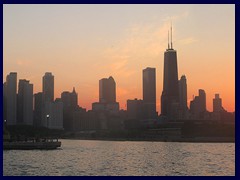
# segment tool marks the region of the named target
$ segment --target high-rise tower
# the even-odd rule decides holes
[[[162,115],[168,117],[166,118],[172,119],[176,117],[178,107],[179,103],[179,96],[178,79],[178,75],[177,58],[177,54],[176,50],[173,49],[172,38],[172,26],[171,28],[171,43],[169,46],[169,35],[168,38],[168,48],[164,53],[164,72],[163,85],[163,89],[161,99],[161,113]]]
[[[182,113],[180,114],[182,114],[182,118],[185,118],[186,117],[187,109],[188,111],[187,102],[187,83],[186,76],[184,75],[182,75],[180,80],[179,81],[179,106]]]
[[[17,122],[18,124],[33,125],[33,84],[30,84],[29,81],[25,80],[26,79],[23,79],[19,80],[18,92],[17,99]]]
[[[75,109],[78,107],[78,95],[75,90],[75,87],[73,87],[73,90],[71,94],[71,106],[74,110]]]
[[[100,80],[99,81],[99,102],[92,103],[92,110],[95,111],[107,111],[111,113],[118,113],[119,109],[119,104],[120,103],[116,102],[116,83],[113,77],[111,76],[108,78],[103,78]]]
[[[11,72],[8,76],[7,74],[6,83],[6,97],[7,117],[6,115],[7,121],[7,125],[16,125],[17,123],[17,73],[15,72]]]
[[[199,89],[199,104],[200,102],[199,107],[200,112],[205,112],[206,110],[206,94],[204,90],[203,89]]]
[[[63,126],[65,130],[72,131],[74,129],[74,125],[73,116],[74,112],[77,111],[78,107],[78,95],[75,90],[75,88],[74,87],[72,92],[66,91],[65,91],[61,93],[61,100],[63,104]]]
[[[215,94],[215,98],[213,100],[213,112],[219,112],[223,111],[222,103],[222,99],[220,98],[219,94]]]
[[[44,102],[53,102],[54,100],[54,77],[51,72],[46,72],[44,76],[43,77],[43,98]]]
[[[42,122],[42,117],[43,113],[42,115],[43,103],[43,93],[41,92],[34,94],[34,123],[33,121],[34,126],[38,127],[41,126]]]
[[[51,72],[46,72],[42,79],[43,95],[42,93],[43,101],[42,115],[41,126],[49,127],[48,126],[49,121],[51,121],[51,118],[49,118],[49,114],[51,110],[48,108],[50,108],[55,105],[51,104],[54,102],[54,77]]]
[[[108,78],[104,78],[100,80],[99,81],[99,102],[104,103],[115,103],[116,101],[116,84],[112,76],[111,76],[107,79]]]
[[[190,103],[190,111],[193,117],[193,118],[198,119],[202,119],[204,118],[204,114],[206,111],[206,94],[204,90],[203,89],[199,89],[199,95],[194,97],[194,98]]]
[[[156,72],[155,68],[151,68],[149,67],[143,70],[143,96],[144,110],[146,110],[145,114],[146,116],[146,118],[155,118],[156,116]]]

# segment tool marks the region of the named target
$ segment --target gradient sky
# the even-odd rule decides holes
[[[147,67],[156,67],[157,85],[157,111],[160,112],[160,100],[163,84],[163,58],[164,52],[167,47],[167,36],[172,20],[173,28],[173,47],[177,50],[178,62],[178,76],[185,74],[187,79],[188,93],[188,105],[194,95],[198,95],[198,89],[204,89],[207,97],[207,110],[212,111],[212,100],[215,93],[219,93],[225,109],[229,111],[235,111],[235,5],[116,5],[19,5],[3,4],[3,82],[9,72],[18,72],[18,79],[27,79],[34,84],[34,93],[42,91],[42,76],[47,72],[52,72],[55,77],[55,98],[61,96],[62,91],[71,91],[74,86],[78,94],[79,105],[84,108],[91,109],[91,102],[98,102],[99,79],[111,76],[115,79],[117,88],[117,99],[122,109],[126,109],[126,99],[142,98],[142,70]]]

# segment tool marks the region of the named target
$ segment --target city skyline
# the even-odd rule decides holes
[[[156,92],[157,110],[160,114],[160,96],[162,91],[163,77],[163,59],[164,52],[167,47],[167,33],[170,26],[170,18],[173,23],[173,45],[178,53],[178,78],[186,73],[188,88],[188,108],[193,95],[197,95],[198,89],[204,89],[207,97],[207,110],[212,111],[212,100],[217,92],[221,95],[223,107],[230,112],[235,111],[235,66],[234,5],[203,5],[199,7],[192,5],[156,5],[163,12],[161,17],[157,12],[157,7],[149,5],[135,5],[137,10],[133,9],[134,5],[82,5],[74,6],[68,5],[64,6],[58,5],[4,5],[4,35],[3,82],[9,72],[17,71],[19,79],[28,79],[34,86],[34,93],[41,92],[42,88],[41,78],[45,72],[52,72],[55,78],[55,98],[61,97],[62,91],[69,91],[75,86],[78,93],[78,105],[91,110],[91,104],[98,101],[98,80],[104,77],[113,76],[116,82],[116,99],[120,104],[120,109],[126,109],[127,99],[142,98],[142,70],[147,67],[156,67]],[[110,26],[117,14],[127,12],[131,20],[126,19],[127,15],[122,18],[118,17],[121,21]],[[46,25],[52,22],[56,23],[52,28],[58,33],[54,34],[52,29],[43,26],[39,29],[29,24],[34,23],[38,25]],[[212,14],[209,19],[201,20],[200,15],[201,8]],[[153,9],[149,16],[144,19],[140,12],[147,11]],[[79,14],[89,14],[84,18],[79,19],[79,25],[76,20]],[[58,16],[61,11],[66,12],[63,22]],[[179,11],[167,13],[167,9],[175,9],[180,6]],[[96,16],[89,16],[91,11],[96,11]],[[97,13],[101,14],[100,22],[97,21]],[[42,18],[38,16],[44,12],[48,14]],[[111,7],[118,11],[115,13],[107,7]],[[223,9],[225,9],[226,14],[220,16]],[[80,25],[86,23],[82,31]],[[201,27],[202,32],[197,31],[197,27]],[[25,16],[33,14],[32,19]],[[212,20],[219,14],[219,19]],[[68,28],[64,27],[64,23],[68,24]],[[115,17],[109,17],[110,12]],[[188,27],[182,26],[188,22]],[[79,30],[78,35],[74,29]],[[21,19],[17,16],[21,14]],[[46,19],[49,14],[50,19]],[[95,30],[99,27],[99,32]],[[90,27],[91,31],[87,32]],[[17,37],[16,41],[12,40]]]

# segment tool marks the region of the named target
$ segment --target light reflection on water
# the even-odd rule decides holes
[[[144,142],[122,141],[99,141],[77,140],[62,140],[62,145],[61,149],[55,150],[29,150],[25,151],[17,150],[4,151],[3,156],[3,175],[16,175],[67,176],[92,175],[140,175],[138,176],[148,175],[152,176],[155,175],[159,176],[172,175],[235,175],[235,143],[188,143],[166,142]]]

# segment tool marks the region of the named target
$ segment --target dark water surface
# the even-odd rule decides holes
[[[123,141],[101,141],[79,140],[62,140],[62,145],[61,149],[55,150],[9,150],[3,152],[3,175],[7,176],[12,175],[17,175],[68,176],[91,175],[151,175],[163,176],[168,175],[235,175],[235,143],[188,143],[166,142],[145,142]]]

